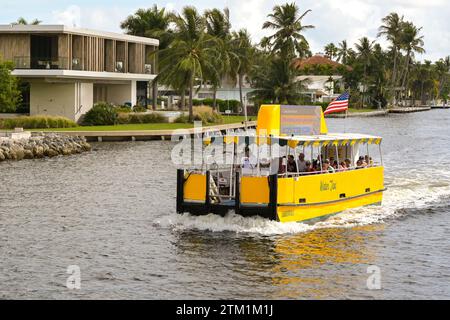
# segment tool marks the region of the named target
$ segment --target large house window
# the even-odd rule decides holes
[[[58,54],[58,36],[51,36],[31,35],[31,41],[30,64],[32,69],[62,69],[61,61],[59,61]]]

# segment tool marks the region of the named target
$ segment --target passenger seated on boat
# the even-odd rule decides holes
[[[305,164],[305,172],[309,173],[314,172],[314,169],[312,165],[311,161],[306,161]]]
[[[288,157],[287,166],[287,172],[296,173],[297,173],[297,167],[294,156],[293,155],[289,155]]]
[[[256,167],[255,166],[252,162],[250,158],[250,151],[248,147],[246,147],[245,150],[245,156],[242,158],[241,163],[241,168],[249,170],[248,169],[252,170]]]
[[[352,164],[351,160],[347,158],[346,160],[345,158],[345,166],[347,170],[350,170],[352,168]]]
[[[331,166],[336,170],[340,169],[339,168],[338,162],[335,160],[336,161],[331,161],[331,158],[330,161],[333,165]]]
[[[365,157],[360,156],[360,158],[359,158],[362,162],[362,166],[365,167],[369,166],[368,165],[367,160],[366,162]]]
[[[281,157],[283,158],[279,158],[279,161],[278,174],[282,174],[286,173],[286,157]]]
[[[320,166],[320,162],[317,160],[313,160],[312,165],[312,172],[319,172],[321,170]]]
[[[363,157],[360,157],[357,162],[356,165],[356,169],[361,169],[367,167],[367,164],[365,162]]]
[[[345,161],[342,161],[339,166],[339,171],[347,171],[348,169],[346,164]]]
[[[327,160],[324,160],[322,167],[322,172],[325,173],[335,173],[335,169],[330,165],[330,160],[326,159]]]
[[[364,161],[366,162],[367,166],[373,166],[373,162],[372,158],[367,155],[364,157]]]
[[[300,152],[297,163],[297,167],[299,172],[307,172],[307,167],[305,159],[305,154],[301,153]]]

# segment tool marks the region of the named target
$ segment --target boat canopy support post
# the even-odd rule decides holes
[[[211,174],[209,170],[207,171],[206,172],[206,186],[205,203],[205,207],[206,213],[210,213],[211,211],[211,197],[210,192],[211,178]]]
[[[382,152],[381,141],[380,144],[377,146],[379,146],[379,150],[380,156],[381,166],[383,166],[383,159]]]
[[[184,170],[182,169],[178,169],[177,172],[177,200],[176,207],[177,213],[183,213],[184,209],[184,181],[185,183],[184,174]]]
[[[269,176],[269,211],[272,216],[272,219],[277,220],[278,220],[277,210],[278,204],[277,205],[278,199],[277,200],[278,186],[278,176],[279,175],[275,174]]]
[[[241,205],[240,200],[240,173],[237,171],[236,170],[235,177],[235,212],[236,214],[240,214]]]

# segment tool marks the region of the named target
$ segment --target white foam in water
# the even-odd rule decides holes
[[[160,220],[157,224],[179,230],[187,230],[192,229],[219,232],[228,231],[238,233],[245,233],[265,235],[291,234],[305,232],[321,228],[347,228],[384,222],[389,219],[395,218],[401,214],[401,209],[416,208],[425,208],[450,197],[450,179],[447,172],[434,179],[429,175],[415,176],[412,180],[398,176],[386,185],[388,189],[384,194],[382,206],[371,206],[347,210],[326,220],[311,225],[303,223],[282,223],[258,217],[247,218],[231,213],[224,217],[212,214],[205,216],[193,216],[188,214],[180,215],[173,214]]]

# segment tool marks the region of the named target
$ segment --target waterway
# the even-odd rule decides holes
[[[83,155],[0,163],[0,298],[47,299],[209,299],[213,298],[230,299],[381,299],[450,298],[450,113],[447,109],[427,112],[374,118],[330,119],[328,123],[330,131],[358,132],[383,136],[386,191],[382,206],[353,209],[314,225],[295,223],[283,224],[258,218],[242,218],[232,214],[224,218],[213,216],[199,217],[175,214],[176,171],[170,161],[171,141],[102,143],[94,144],[94,151]],[[74,265],[80,268],[81,288],[73,290],[66,288],[67,268]],[[374,270],[381,288],[366,285]]]

